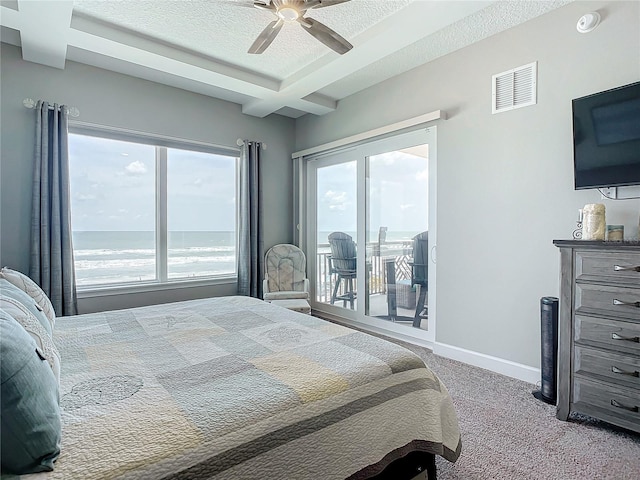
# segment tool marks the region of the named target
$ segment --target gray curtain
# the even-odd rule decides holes
[[[245,140],[241,148],[239,175],[239,238],[237,294],[262,299],[263,259],[264,255],[263,226],[260,175],[260,153],[261,147],[260,143]]]
[[[52,109],[47,102],[39,101],[37,107],[35,158],[33,182],[33,201],[31,225],[31,252],[29,276],[38,284],[49,297],[55,310],[57,316],[77,314],[77,303],[71,229],[70,206],[67,107],[54,104]]]

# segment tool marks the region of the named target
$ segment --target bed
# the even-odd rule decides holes
[[[61,452],[53,471],[22,476],[26,479],[209,479],[341,479],[396,478],[401,468],[416,473],[425,465],[434,476],[434,454],[455,463],[462,449],[455,410],[446,388],[415,354],[393,343],[339,325],[247,297],[223,297],[58,318],[52,335],[61,357],[59,397],[62,422]]]

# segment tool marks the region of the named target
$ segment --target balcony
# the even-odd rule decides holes
[[[389,287],[387,279],[387,262],[393,262],[395,271],[396,297],[398,306],[397,319],[408,321],[412,320],[415,312],[416,292],[411,283],[411,267],[409,263],[413,258],[411,241],[390,241],[380,245],[376,242],[367,243],[367,283],[369,294],[365,301],[366,315],[389,319],[389,311],[387,305],[387,292]],[[328,243],[320,243],[317,250],[316,267],[316,302],[330,304],[332,291],[336,281],[335,276],[330,274],[329,260],[330,254],[330,248]],[[344,294],[342,284],[338,291],[338,295]],[[337,304],[341,304],[340,300]]]

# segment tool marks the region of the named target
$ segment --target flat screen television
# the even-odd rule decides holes
[[[575,189],[583,189],[618,186],[640,185],[640,82],[631,84],[572,100],[574,155],[574,169]]]

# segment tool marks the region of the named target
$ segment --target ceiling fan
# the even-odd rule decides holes
[[[249,54],[262,54],[273,41],[286,22],[297,22],[310,34],[333,50],[340,54],[344,54],[353,48],[349,42],[336,32],[320,22],[304,15],[311,9],[331,6],[349,1],[350,0],[254,0],[253,6],[258,9],[270,11],[278,18],[270,23],[260,34],[248,50]]]

